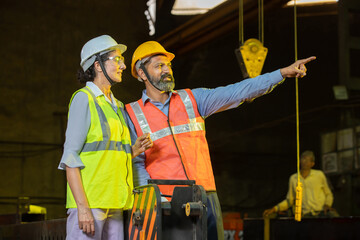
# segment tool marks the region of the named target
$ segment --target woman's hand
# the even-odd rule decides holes
[[[78,207],[78,218],[79,228],[82,229],[83,232],[87,234],[91,234],[93,237],[95,233],[94,218],[90,208],[86,207]]]
[[[76,202],[78,214],[78,221],[79,227],[84,233],[93,235],[94,237],[95,231],[94,218],[88,203],[86,195],[83,187],[80,170],[78,167],[74,168],[69,168],[71,167],[66,166],[66,170],[67,180]]]

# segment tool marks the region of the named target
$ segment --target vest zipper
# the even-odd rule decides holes
[[[115,112],[119,119],[121,125],[123,124],[121,120],[121,117],[122,116],[122,117],[125,123],[126,128],[129,128],[127,127],[128,125],[126,119],[126,117],[124,113],[123,115],[124,111],[121,111],[121,107],[119,105],[117,101],[116,103],[117,107],[117,111],[115,111]],[[130,188],[130,186],[128,182],[129,171],[128,166],[128,155],[125,150],[125,152],[127,157],[126,158],[126,180],[125,178],[128,187]],[[126,131],[125,127],[123,125],[122,128],[123,126],[123,131]],[[120,110],[121,115],[120,117],[118,111]],[[130,138],[130,134],[129,132],[129,136]],[[132,159],[131,160],[132,162]]]
[[[130,186],[128,182],[129,171],[128,166],[128,154],[125,155],[127,155],[126,162],[126,167],[127,171],[126,178],[126,182],[129,188],[130,188]]]
[[[185,166],[184,165],[183,160],[181,155],[177,144],[175,138],[173,131],[170,124],[169,119],[167,119],[168,124],[173,138],[174,142],[180,158],[184,171],[184,172],[186,176],[187,180],[189,180],[189,178],[186,172]]]

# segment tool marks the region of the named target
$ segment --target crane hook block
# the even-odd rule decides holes
[[[242,60],[245,66],[248,77],[252,78],[257,76],[260,75],[266,58],[268,50],[259,40],[252,38],[247,40],[246,40],[242,46],[239,47],[240,51],[239,51],[242,57],[237,58]],[[243,73],[243,75],[247,75],[245,74]]]

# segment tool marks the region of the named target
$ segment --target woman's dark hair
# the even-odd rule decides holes
[[[77,78],[80,83],[85,83],[89,81],[94,81],[94,79],[96,76],[96,74],[94,68],[94,64],[93,64],[84,72],[82,68],[79,68],[77,72]],[[107,59],[112,51],[106,53],[101,55],[100,57],[103,62]],[[95,61],[98,61],[97,57]]]

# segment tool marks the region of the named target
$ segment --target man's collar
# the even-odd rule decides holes
[[[149,98],[151,97],[148,97],[146,93],[146,89],[144,89],[142,93],[142,101],[145,106],[146,101],[147,102],[148,101],[153,101]],[[177,91],[173,90],[171,90],[173,91],[169,93],[169,99],[168,97],[167,102],[171,97],[173,93],[176,94],[177,94]]]

